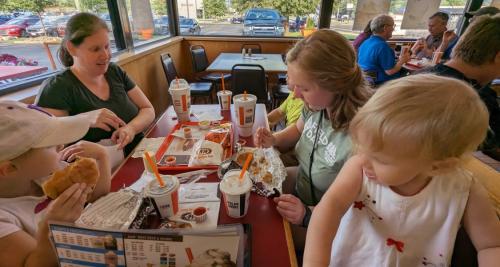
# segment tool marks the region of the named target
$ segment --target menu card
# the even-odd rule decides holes
[[[215,229],[202,231],[196,230],[148,230],[114,231],[102,230],[79,227],[72,224],[49,222],[53,245],[57,253],[60,265],[64,267],[75,266],[170,266],[212,266],[216,263],[224,263],[223,266],[248,266],[249,255],[245,255],[245,247],[249,247],[249,233],[246,237],[243,225],[221,225]]]

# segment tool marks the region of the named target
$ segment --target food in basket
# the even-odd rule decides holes
[[[262,178],[262,181],[268,183],[272,183],[273,179],[273,175],[268,171],[266,171],[266,172]]]
[[[249,154],[253,154],[254,153],[250,151],[248,152],[239,153],[236,159],[236,162],[241,166],[243,166],[245,162],[248,157]],[[251,162],[251,164],[253,160],[252,158]]]

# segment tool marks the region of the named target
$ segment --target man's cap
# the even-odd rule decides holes
[[[16,158],[33,148],[38,148],[49,147],[74,142],[80,139],[87,133],[90,126],[90,121],[86,115],[81,115],[61,117],[57,117],[53,116],[34,105],[28,105],[14,101],[0,101],[0,162]]]
[[[483,7],[475,11],[467,12],[466,11],[466,15],[468,15],[468,17],[471,17],[476,16],[474,17],[485,15],[494,15],[500,12],[500,11],[497,7],[491,6],[485,6],[487,7]]]

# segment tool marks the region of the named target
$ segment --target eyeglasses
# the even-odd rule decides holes
[[[390,25],[388,24],[383,25],[385,26],[389,26],[387,27],[395,28],[396,25],[394,24]]]

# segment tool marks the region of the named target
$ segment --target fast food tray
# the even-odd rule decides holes
[[[163,171],[186,171],[204,169],[217,169],[220,165],[210,165],[196,166],[180,165],[168,166],[161,164],[161,160],[164,155],[168,150],[169,147],[172,143],[175,138],[174,133],[182,128],[186,126],[194,126],[199,127],[199,122],[184,122],[182,123],[178,123],[166,137],[165,139],[158,149],[155,155],[158,170]],[[222,161],[228,159],[232,156],[233,152],[233,146],[234,134],[233,125],[231,125],[229,135],[230,139],[229,146],[224,148],[224,155]],[[231,121],[225,121],[221,120],[219,124],[231,123]],[[208,127],[215,127],[212,125]]]

